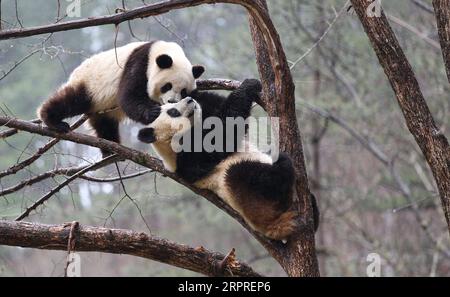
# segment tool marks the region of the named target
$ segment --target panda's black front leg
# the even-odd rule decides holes
[[[140,97],[127,96],[126,94],[119,98],[119,101],[122,109],[128,117],[134,121],[147,125],[151,123],[159,116],[161,109],[160,105],[158,103],[150,101],[150,100],[146,95],[144,98]]]
[[[255,79],[245,79],[241,86],[232,92],[224,103],[222,107],[222,116],[225,120],[226,117],[232,117],[234,118],[241,117],[245,119],[249,117],[251,111],[252,103],[258,100],[262,90],[262,86],[259,80]]]

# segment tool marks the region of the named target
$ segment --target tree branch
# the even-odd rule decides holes
[[[444,60],[446,68],[447,76],[450,83],[450,4],[448,0],[433,0],[434,11],[435,11],[440,42],[442,50]]]
[[[4,189],[0,192],[0,197],[8,195],[18,191],[27,186],[30,186],[50,178],[54,177],[58,175],[63,175],[70,176],[83,169],[88,166],[77,166],[79,167],[64,168],[60,168],[45,172],[28,179],[8,188]]]
[[[128,230],[111,229],[79,225],[74,235],[76,236],[74,251],[85,252],[100,252],[118,254],[126,254],[154,260],[209,276],[239,276],[250,277],[261,276],[245,263],[238,261],[229,262],[223,271],[218,270],[217,266],[224,259],[225,255],[209,251],[202,247],[194,248],[179,244],[143,233],[139,233]],[[68,243],[71,224],[55,225],[49,225],[21,222],[0,221],[0,245],[16,246],[41,249],[66,251]]]
[[[90,171],[97,170],[95,169],[101,168],[117,160],[117,155],[113,155],[108,157],[81,170],[72,175],[63,182],[54,188],[48,193],[43,196],[29,207],[27,207],[25,211],[14,220],[20,221],[27,217],[32,211],[43,204],[54,195],[67,185],[79,177]]]
[[[197,88],[200,90],[226,90],[231,91],[236,89],[240,86],[241,82],[233,80],[221,79],[210,79],[206,80],[198,80],[197,83]]]
[[[405,118],[409,131],[411,132],[425,157],[432,171],[438,187],[444,212],[446,218],[449,231],[450,233],[450,147],[447,139],[441,130],[437,126],[429,109],[421,90],[412,68],[407,59],[384,13],[379,17],[369,17],[366,12],[369,4],[373,1],[359,0],[351,0],[353,5],[378,57],[396,95],[397,100]]]
[[[56,145],[59,141],[59,139],[53,139],[50,141],[42,147],[38,149],[38,150],[34,155],[2,172],[0,172],[0,179],[6,176],[14,174],[21,170],[30,165],[38,159],[46,152]],[[84,115],[79,119],[75,122],[75,123],[71,125],[70,129],[73,130],[77,129],[80,126],[89,118],[85,115]]]

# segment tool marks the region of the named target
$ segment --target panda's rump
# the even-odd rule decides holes
[[[261,163],[271,164],[272,160],[269,156],[256,151],[249,152],[241,152],[235,153],[230,156],[218,164],[210,174],[204,178],[196,182],[195,185],[200,188],[210,190],[214,192],[231,206],[239,211],[240,207],[236,202],[235,196],[230,189],[227,178],[229,170],[241,162],[245,160],[250,161]]]
[[[226,190],[233,201],[234,206],[254,229],[263,233],[267,236],[276,239],[284,239],[295,227],[294,213],[288,211],[292,204],[293,187],[295,175],[291,161],[287,155],[281,154],[277,162],[273,163],[265,163],[258,160],[242,160],[234,164],[228,168],[225,175],[224,184]]]

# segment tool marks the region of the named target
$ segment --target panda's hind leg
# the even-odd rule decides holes
[[[296,213],[290,210],[292,203],[293,186],[295,178],[295,174],[291,159],[287,155],[282,153],[277,161],[272,164],[267,164],[256,161],[246,160],[233,165],[228,170],[226,176],[226,185],[232,196],[233,202],[236,208],[244,217],[253,228],[271,239],[280,240],[287,239],[297,226],[296,217]]]
[[[119,121],[112,117],[102,114],[103,115],[97,114],[99,115],[93,115],[89,117],[89,122],[90,126],[94,129],[97,137],[101,138],[118,143],[120,143]],[[106,157],[112,154],[110,151],[101,149],[103,157]]]
[[[63,121],[64,119],[89,112],[92,102],[92,98],[88,93],[84,85],[81,84],[77,86],[65,86],[60,89],[41,105],[38,111],[38,115],[43,122],[50,128],[64,133],[69,132],[70,128],[69,124]]]

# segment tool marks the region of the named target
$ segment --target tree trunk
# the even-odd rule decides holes
[[[446,69],[447,76],[450,83],[450,2],[447,0],[433,0],[433,4],[437,20],[437,24],[442,51]]]
[[[274,66],[269,63],[270,57],[266,42],[261,33],[261,29],[252,15],[250,15],[250,27],[256,55],[257,62],[265,96],[262,100],[262,105],[271,117],[276,116],[280,118],[280,150],[289,153],[293,159],[296,168],[297,178],[297,207],[301,218],[307,222],[306,227],[295,235],[282,250],[282,254],[272,254],[290,276],[319,276],[319,271],[316,253],[311,202],[302,144],[295,108],[295,87],[284,51],[277,33],[272,36],[278,45],[279,62],[278,71],[274,71]],[[268,12],[266,0],[258,1]]]
[[[449,231],[450,233],[450,147],[447,139],[440,128],[436,124],[424,98],[417,80],[411,66],[408,61],[384,13],[379,17],[369,17],[367,13],[367,8],[374,1],[370,0],[351,0],[353,7],[357,13],[396,95],[397,100],[405,118],[408,128],[415,139],[426,159],[432,171],[433,175],[438,187],[442,205]],[[449,6],[448,1],[444,1]]]

